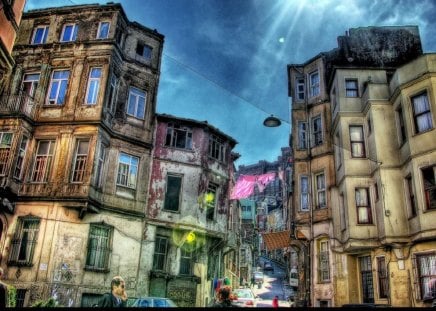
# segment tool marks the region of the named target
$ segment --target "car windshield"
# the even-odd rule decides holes
[[[252,292],[248,290],[237,290],[234,292],[238,298],[254,298],[254,296]]]

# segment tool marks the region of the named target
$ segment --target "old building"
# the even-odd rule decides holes
[[[37,300],[55,297],[62,306],[91,306],[99,296],[110,288],[110,281],[115,274],[125,277],[129,297],[141,294],[141,277],[138,267],[143,244],[145,211],[153,140],[153,124],[164,37],[156,31],[128,20],[120,4],[102,5],[84,5],[36,10],[24,13],[12,55],[17,63],[1,95],[0,133],[2,141],[0,166],[2,191],[9,194],[9,211],[0,213],[2,227],[0,243],[1,265],[6,271],[7,282],[17,288],[18,306],[29,306]]]
[[[237,230],[237,225],[232,223],[238,220],[234,204],[229,199],[233,176],[234,162],[239,156],[231,151],[237,142],[208,123],[159,113],[157,120],[147,210],[147,216],[141,260],[141,269],[140,273],[143,277],[146,293],[151,296],[165,296],[174,300],[178,306],[201,307],[207,306],[215,296],[214,285],[217,281],[227,279],[229,283],[238,283],[237,267],[239,247],[236,240],[236,236],[228,233]]]
[[[300,269],[305,285],[300,284],[299,291],[304,291],[312,306],[339,306],[350,303],[373,303],[397,306],[422,306],[422,298],[428,291],[427,283],[434,273],[433,268],[427,268],[434,258],[433,226],[422,226],[422,219],[418,215],[431,212],[424,197],[431,197],[432,170],[434,154],[434,137],[431,95],[432,87],[430,78],[432,69],[430,57],[423,57],[418,29],[414,26],[401,27],[373,27],[352,29],[344,36],[338,37],[339,48],[318,55],[303,65],[289,65],[289,93],[293,100],[292,120],[294,125],[293,146],[295,160],[294,187],[292,206],[295,228],[303,230],[304,236],[294,235],[295,247],[310,254],[309,269]],[[406,209],[407,198],[417,204],[414,214]],[[310,101],[316,88],[321,99]],[[315,150],[321,146],[326,142],[323,156]],[[430,181],[428,187],[423,186],[427,177]],[[421,190],[421,202],[417,195]]]
[[[14,65],[14,61],[11,53],[21,19],[23,10],[25,5],[26,0],[19,0],[13,1],[1,0],[0,3],[0,92],[1,92],[5,84]]]

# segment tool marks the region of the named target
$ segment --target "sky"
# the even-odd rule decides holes
[[[337,37],[343,35],[351,28],[374,26],[389,26],[416,25],[419,29],[424,53],[436,52],[436,0],[213,0],[124,0],[112,2],[121,3],[128,19],[156,30],[165,37],[157,102],[157,112],[207,122],[239,142],[233,150],[241,155],[235,166],[255,164],[261,160],[276,161],[281,152],[281,147],[288,147],[291,125],[290,116],[291,100],[288,96],[286,68],[288,64],[301,64],[320,53],[337,47]],[[110,1],[88,0],[27,0],[25,11],[42,8],[99,3],[104,4]],[[272,114],[282,120],[282,126],[275,128],[263,127],[263,120]]]

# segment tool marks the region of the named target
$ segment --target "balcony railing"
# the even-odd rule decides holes
[[[28,117],[33,119],[35,112],[35,103],[33,98],[26,94],[21,94],[13,95],[9,94],[0,95],[0,114],[13,115],[24,115]]]

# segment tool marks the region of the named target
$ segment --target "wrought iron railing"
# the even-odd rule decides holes
[[[35,103],[33,98],[26,94],[23,93],[14,95],[10,94],[6,94],[0,95],[0,114],[23,115],[33,119],[35,112]]]

